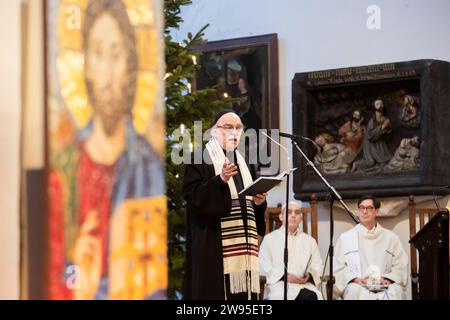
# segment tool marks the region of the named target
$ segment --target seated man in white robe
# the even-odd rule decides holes
[[[320,277],[323,267],[317,244],[314,238],[304,233],[298,226],[302,220],[301,206],[295,202],[290,202],[288,208],[288,233],[288,275],[287,300],[314,300],[323,299],[318,287],[320,284]],[[284,299],[284,259],[285,237],[285,206],[283,206],[279,217],[282,223],[282,227],[266,235],[262,242],[259,254],[260,274],[266,277],[266,283],[264,299],[273,300],[280,300]]]
[[[405,293],[407,282],[408,257],[397,235],[390,231],[383,228],[376,220],[380,206],[380,201],[370,195],[358,199],[358,215],[360,223],[340,236],[337,242],[334,259],[334,272],[335,280],[334,293],[343,299],[356,300],[398,300],[405,299]]]

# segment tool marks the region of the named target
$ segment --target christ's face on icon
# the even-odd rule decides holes
[[[124,36],[120,29],[118,22],[111,14],[106,12],[98,16],[98,17],[93,25],[88,38],[88,49],[86,53],[86,80],[91,84],[91,101],[93,105],[94,115],[99,117],[103,125],[105,133],[109,136],[113,134],[118,124],[123,118],[126,112],[126,92],[129,79],[127,74],[128,68],[128,55],[124,41]]]

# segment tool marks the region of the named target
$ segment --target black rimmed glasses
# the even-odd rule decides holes
[[[373,212],[371,211],[375,210],[375,207],[371,206],[367,206],[367,207],[360,205],[359,207],[358,205],[358,210],[362,212],[364,212],[366,210],[369,212]]]
[[[242,133],[243,129],[244,131],[244,126],[242,125],[238,125],[234,126],[229,124],[224,124],[226,125],[218,126],[216,127],[219,128],[223,129],[229,134],[231,134],[235,129],[237,133]]]

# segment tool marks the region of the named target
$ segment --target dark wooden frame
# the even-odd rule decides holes
[[[261,49],[266,51],[266,58],[262,67],[266,72],[264,77],[262,86],[263,88],[261,106],[262,106],[261,123],[262,129],[279,129],[279,86],[278,63],[278,43],[277,34],[263,35],[215,41],[208,42],[204,44],[193,47],[193,50],[202,52],[203,56],[206,54],[215,53],[229,56],[243,56],[246,54],[239,54],[246,50]],[[193,90],[204,88],[199,82],[199,73],[193,83]],[[223,71],[225,75],[226,70]]]
[[[29,169],[24,171],[22,182],[21,221],[21,225],[23,229],[21,236],[21,249],[20,266],[21,270],[20,275],[20,295],[21,299],[39,300],[48,298],[48,261],[49,257],[48,246],[49,241],[48,228],[48,201],[47,194],[49,170],[48,121],[47,115],[48,105],[47,96],[48,90],[47,63],[48,47],[48,31],[47,27],[48,19],[47,14],[48,4],[48,0],[42,1],[43,19],[43,57],[43,83],[44,95],[43,93],[44,130],[43,134],[44,140],[44,167],[37,169]]]
[[[279,89],[278,66],[278,49],[277,34],[269,34],[265,35],[256,36],[208,42],[204,44],[192,48],[205,54],[214,52],[227,51],[227,52],[241,50],[246,48],[265,47],[267,51],[267,59],[266,63],[267,73],[267,82],[266,86],[267,100],[268,109],[264,110],[262,120],[263,126],[272,129],[279,128]]]
[[[402,172],[371,174],[330,174],[325,176],[343,197],[356,198],[364,194],[371,193],[381,197],[402,196],[425,194],[431,194],[434,190],[438,194],[446,194],[450,191],[443,189],[435,189],[439,186],[447,185],[450,178],[450,170],[447,163],[450,158],[450,141],[447,137],[450,133],[450,128],[443,120],[450,116],[450,96],[448,88],[450,87],[450,63],[436,60],[418,60],[402,62],[300,73],[296,74],[292,82],[293,120],[293,133],[314,138],[318,133],[315,124],[315,116],[320,104],[315,95],[322,90],[335,90],[343,88],[356,91],[365,86],[370,88],[377,87],[389,88],[407,82],[413,82],[420,94],[421,121],[419,131],[422,142],[420,154],[421,158],[421,165],[419,170]],[[329,190],[311,169],[306,166],[304,161],[297,152],[293,157],[294,161],[294,167],[300,167],[294,174],[294,191],[296,199],[307,200],[311,193],[316,193],[319,199],[324,199],[329,194]],[[302,146],[311,160],[315,157],[315,148],[308,144]],[[376,98],[376,90],[369,89],[370,97]]]

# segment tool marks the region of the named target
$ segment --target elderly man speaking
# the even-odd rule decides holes
[[[211,138],[207,144],[202,163],[186,165],[183,184],[183,192],[187,205],[187,244],[185,290],[185,299],[253,300],[258,298],[260,290],[258,256],[258,236],[264,235],[264,212],[266,208],[265,194],[252,197],[239,195],[239,191],[250,185],[253,181],[246,162],[237,149],[243,129],[243,125],[238,115],[232,110],[222,110],[216,117],[211,133]]]

